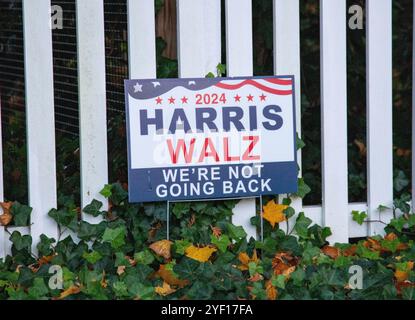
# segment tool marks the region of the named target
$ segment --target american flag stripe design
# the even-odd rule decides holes
[[[290,79],[281,79],[270,78],[266,79],[258,79],[236,80],[229,80],[218,82],[215,86],[222,89],[229,90],[236,90],[248,85],[253,86],[268,93],[279,95],[291,95],[293,92],[293,81]]]

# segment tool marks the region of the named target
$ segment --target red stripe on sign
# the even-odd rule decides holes
[[[240,88],[246,85],[251,85],[257,88],[266,92],[278,95],[290,95],[292,94],[292,90],[284,90],[274,89],[261,84],[251,80],[246,80],[238,84],[232,85],[223,83],[219,83],[215,85],[218,87],[224,89],[231,90],[235,90]]]
[[[264,80],[271,83],[281,85],[292,85],[293,83],[294,82],[290,79],[278,79],[268,78],[264,78],[266,79],[262,79]]]

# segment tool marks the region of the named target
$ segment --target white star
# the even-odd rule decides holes
[[[134,93],[141,92],[142,92],[142,86],[144,85],[142,85],[137,82],[137,83],[134,87]]]
[[[152,82],[154,87],[155,88],[159,86],[161,86],[160,82]]]
[[[190,81],[189,80],[188,85],[196,85],[196,82],[194,81]]]

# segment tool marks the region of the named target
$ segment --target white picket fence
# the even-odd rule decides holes
[[[321,20],[321,68],[323,200],[321,206],[303,207],[300,198],[294,201],[295,210],[304,212],[317,223],[332,227],[333,236],[329,240],[347,242],[349,237],[359,237],[379,233],[383,229],[381,224],[358,225],[351,220],[351,210],[367,211],[371,219],[378,219],[378,205],[393,206],[392,111],[392,0],[367,0],[367,105],[368,203],[348,203],[347,130],[347,96],[346,43],[347,13],[346,0],[320,0]],[[47,214],[50,209],[56,207],[55,135],[54,120],[52,37],[50,25],[50,0],[23,0],[24,27],[29,193],[29,205],[33,207],[31,227],[17,229],[33,236],[35,245],[41,234],[57,238],[57,227]],[[94,197],[107,204],[98,191],[108,182],[104,22],[103,0],[76,0],[78,56],[82,207],[87,205]],[[177,0],[179,77],[202,77],[214,70],[221,59],[221,0]],[[300,19],[299,0],[274,0],[274,74],[294,74],[296,82],[297,115],[301,114],[300,73]],[[156,69],[154,0],[128,0],[128,22],[130,78],[156,78]],[[253,71],[252,11],[252,0],[226,0],[226,63],[228,76],[251,76]],[[255,199],[240,200],[234,211],[233,222],[245,227],[252,236],[257,232],[248,222],[255,213]],[[0,257],[10,250],[10,244],[4,228],[0,228]],[[2,163],[0,154],[0,201],[2,198]],[[301,133],[301,117],[297,118],[297,128]],[[382,212],[384,219],[392,212]],[[84,216],[90,222],[96,222],[90,217]]]

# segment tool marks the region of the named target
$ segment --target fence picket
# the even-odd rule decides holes
[[[348,223],[349,219],[348,204],[348,177],[347,172],[348,168],[347,149],[347,91],[346,46],[346,0],[320,0],[321,62],[321,90],[322,112],[322,163],[323,223],[331,228],[333,235],[328,239],[332,242],[348,242]]]
[[[393,165],[392,96],[392,0],[367,0],[367,107],[367,112],[368,188],[368,204],[369,216],[371,220],[377,220],[381,217],[385,222],[392,217],[392,210],[386,210],[380,213],[378,209],[380,204],[391,208],[393,204]],[[382,233],[384,226],[379,223],[370,223],[369,228],[369,235]]]
[[[274,0],[274,73],[277,75],[294,75],[295,79],[296,130],[301,137],[301,81],[300,44],[300,9],[299,0]],[[301,198],[294,198],[291,206],[298,212],[303,211]],[[301,151],[297,151],[297,161],[300,168],[299,176],[301,176],[301,160],[302,158]]]
[[[81,202],[84,209],[94,198],[104,203],[103,211],[107,209],[109,203],[99,192],[108,181],[107,138],[106,103],[106,76],[105,53],[104,16],[103,0],[76,0],[77,20],[78,62],[79,94],[80,128],[81,172]],[[83,219],[91,223],[97,223],[101,219],[83,214]]]
[[[155,7],[154,0],[144,0],[140,1],[132,0],[128,0],[128,36],[129,58],[129,73],[130,79],[143,78],[156,78],[156,54],[155,31]]]
[[[251,76],[253,73],[253,49],[252,26],[252,0],[226,0],[225,4],[226,8],[226,44],[227,70],[228,76]],[[237,225],[242,225],[250,237],[257,237],[256,228],[250,224],[250,218],[254,216],[256,211],[256,203],[255,199],[242,199],[233,210],[233,222]]]
[[[205,75],[204,64],[204,45],[203,32],[204,28],[203,21],[203,11],[204,7],[202,1],[186,0],[177,0],[177,27],[178,53],[179,73],[179,77],[202,77]]]
[[[37,244],[41,234],[45,234],[50,237],[57,238],[57,226],[48,215],[49,210],[57,206],[56,185],[55,139],[53,68],[51,21],[51,5],[50,0],[41,0],[37,1],[23,0],[24,39],[25,78],[26,104],[27,134],[28,161],[29,203],[33,210],[31,217],[31,234],[33,238],[33,250],[36,251],[35,243]]]
[[[200,0],[178,0],[177,4],[178,34],[179,77],[204,77],[207,73],[211,72],[215,73],[216,65],[221,62],[221,30],[220,1],[216,0],[212,1]]]
[[[205,74],[211,72],[215,73],[216,68],[221,61],[222,47],[221,38],[222,34],[221,25],[221,1],[215,0],[214,1],[208,0],[203,0],[204,4],[204,23],[205,27],[204,32],[204,39],[205,43],[204,50],[204,60]]]

